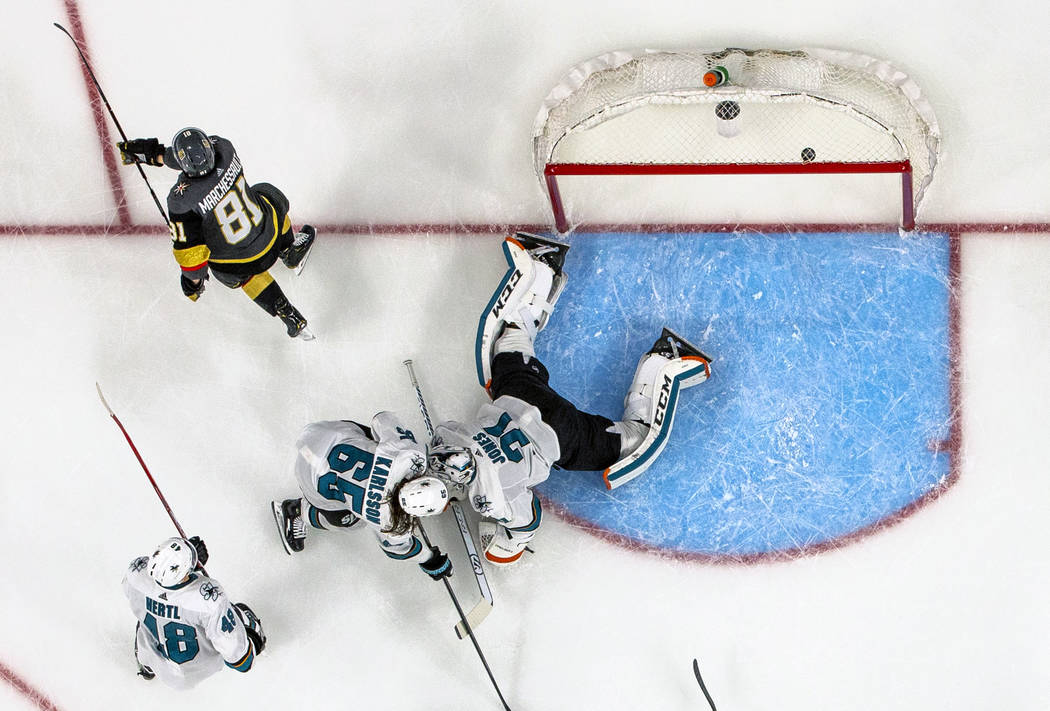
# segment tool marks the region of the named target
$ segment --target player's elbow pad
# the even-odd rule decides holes
[[[248,649],[244,656],[238,661],[234,663],[226,662],[227,666],[239,672],[243,673],[249,671],[252,667],[255,656],[255,647],[253,642],[249,639]]]

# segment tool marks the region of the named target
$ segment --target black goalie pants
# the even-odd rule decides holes
[[[555,465],[567,470],[602,471],[620,459],[620,435],[606,430],[614,423],[605,417],[580,411],[574,405],[551,388],[547,368],[534,356],[526,363],[521,353],[509,352],[496,355],[493,359],[490,391],[493,399],[505,395],[515,397],[536,407],[544,420],[557,434],[562,456]]]

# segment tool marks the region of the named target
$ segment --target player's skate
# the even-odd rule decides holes
[[[711,358],[668,328],[664,328],[660,337],[653,346],[639,361],[632,384],[625,398],[623,420],[626,425],[625,430],[636,429],[644,433],[639,436],[640,441],[628,451],[621,451],[621,459],[604,472],[604,480],[609,489],[615,488],[640,475],[653,463],[664,447],[672,427],[680,389],[704,382],[710,375]],[[646,429],[630,427],[631,423],[641,423]]]
[[[567,276],[562,269],[569,245],[528,233],[520,232],[504,240],[503,249],[509,268],[496,289],[479,321],[476,343],[476,366],[480,383],[487,388],[491,379],[491,361],[495,343],[508,325],[522,330],[530,340],[545,327],[549,317],[567,281]]]
[[[272,506],[274,518],[281,536],[281,541],[286,551],[290,555],[304,550],[306,538],[306,521],[302,510],[303,499],[298,498],[284,500],[283,502],[273,501]]]
[[[316,231],[314,227],[304,224],[300,232],[296,233],[293,242],[280,253],[281,261],[290,269],[296,269],[297,274],[302,272],[316,237]]]
[[[501,567],[511,565],[520,560],[524,553],[528,544],[535,535],[535,531],[522,532],[518,531],[512,532],[502,525],[491,521],[482,520],[479,524],[479,538],[484,549],[486,561]]]
[[[277,299],[276,304],[276,314],[286,326],[288,335],[293,338],[298,337],[307,341],[314,340],[315,337],[307,327],[307,321],[297,309],[288,302],[288,300],[282,296]]]

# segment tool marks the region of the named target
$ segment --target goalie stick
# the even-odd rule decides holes
[[[469,636],[467,626],[472,629],[481,624],[493,608],[493,598],[476,545],[460,503],[456,498],[452,498],[450,504],[469,560],[474,574],[481,598],[465,617],[455,625],[454,631],[460,640]],[[432,437],[434,432],[431,418],[414,371],[412,359],[407,359],[403,363],[407,370],[412,384],[415,390],[418,403],[428,435]]]
[[[458,500],[453,499],[450,503],[469,559],[474,573],[481,597],[479,601],[466,616],[466,621],[472,629],[476,627],[486,618],[493,608],[493,598],[474,541],[463,512]],[[467,636],[466,625],[461,621],[456,624],[454,629],[458,638],[462,639]]]

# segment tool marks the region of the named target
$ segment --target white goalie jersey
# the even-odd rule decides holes
[[[171,588],[159,586],[147,573],[149,558],[144,556],[133,560],[122,583],[133,614],[137,617],[136,646],[138,662],[149,667],[170,686],[180,689],[191,688],[226,665],[243,673],[252,667],[254,651],[241,620],[224,592],[216,581],[197,572],[191,573],[187,581]]]
[[[451,421],[441,423],[435,428],[434,441],[472,449],[478,473],[468,487],[468,494],[472,507],[483,516],[498,521],[509,528],[523,528],[534,523],[538,513],[531,489],[549,478],[551,466],[561,457],[557,434],[543,420],[537,408],[513,396],[501,396],[491,403],[480,406],[474,422],[467,424]]]
[[[373,417],[369,429],[350,421],[322,421],[309,424],[305,427],[296,443],[297,456],[294,467],[295,476],[305,498],[315,508],[326,511],[350,511],[365,522],[373,530],[386,554],[395,559],[413,558],[423,550],[422,544],[413,534],[393,535],[384,532],[391,524],[389,498],[393,489],[408,476],[422,473],[426,466],[426,451],[410,430],[403,426],[391,412],[380,412]]]

